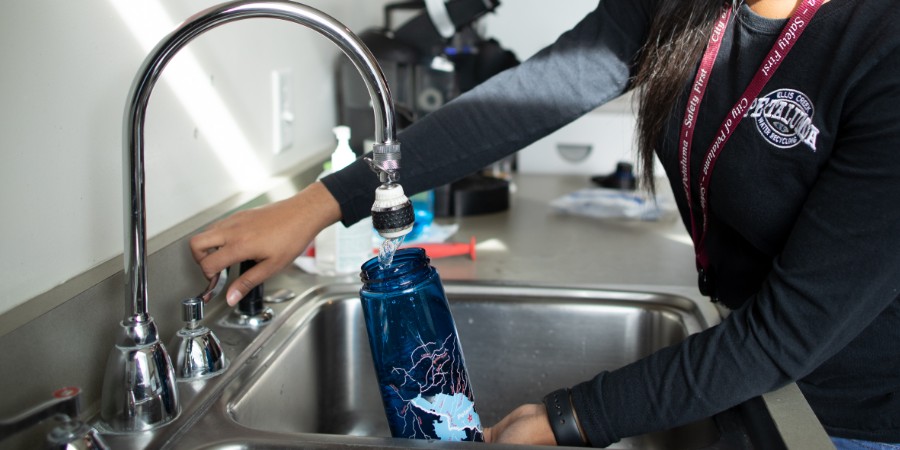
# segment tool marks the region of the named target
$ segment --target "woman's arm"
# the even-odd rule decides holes
[[[438,186],[471,173],[547,134],[595,107],[621,94],[628,84],[630,66],[646,28],[647,5],[656,0],[606,0],[573,29],[562,36],[558,41],[518,67],[498,75],[415,123],[399,135],[403,154],[401,182],[408,194]],[[257,209],[240,212],[213,225],[192,239],[191,246],[194,257],[207,277],[242,260],[252,259],[259,263],[233,283],[226,292],[229,303],[237,302],[248,291],[290,263],[324,227],[340,219],[346,225],[352,224],[369,214],[378,181],[365,162],[359,161],[329,176],[288,200]]]
[[[233,306],[249,291],[292,262],[322,229],[341,218],[337,203],[321,182],[315,182],[291,198],[255,209],[238,212],[212,225],[202,232],[194,236],[190,241],[193,256],[200,266],[205,276],[209,278],[224,269],[242,261],[251,260],[259,262],[253,268],[244,273],[229,286],[226,295],[227,303]]]
[[[400,135],[402,154],[401,185],[411,194],[439,186],[471,174],[549,134],[595,108],[621,95],[628,88],[634,62],[648,30],[654,0],[605,0],[570,31],[563,34],[557,41],[517,67],[504,71],[413,124]],[[368,215],[377,183],[366,164],[360,161],[322,180],[340,203],[343,223],[349,225]],[[559,7],[548,4],[548,9]]]

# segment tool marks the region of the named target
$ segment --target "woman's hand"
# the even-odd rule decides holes
[[[550,425],[545,406],[541,404],[525,404],[515,409],[493,427],[485,428],[484,433],[486,442],[536,445],[557,445]]]
[[[291,198],[258,208],[239,212],[213,224],[204,231],[194,236],[190,241],[191,252],[207,278],[236,263],[247,260],[257,261],[256,265],[229,286],[226,296],[228,304],[233,306],[249,291],[289,264],[300,255],[320,231],[340,218],[339,204],[321,182],[316,182]]]

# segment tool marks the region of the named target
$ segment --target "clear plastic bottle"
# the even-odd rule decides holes
[[[360,293],[368,335],[385,410],[393,437],[463,441],[483,441],[483,430],[475,407],[474,398],[456,328],[438,273],[430,264],[424,250],[420,248],[406,248],[397,251],[392,264],[386,269],[381,268],[376,257],[363,264],[361,275],[363,286]]]
[[[321,274],[328,275],[337,275],[358,273],[362,264],[371,257],[373,253],[371,220],[366,218],[347,228],[339,223],[331,225],[322,231],[315,239],[315,262],[317,271]],[[331,156],[331,169],[323,172],[318,178],[321,178],[333,171],[339,170],[355,161],[356,157],[349,145],[350,135],[350,129],[345,126],[337,126],[333,130],[338,142],[337,146]]]

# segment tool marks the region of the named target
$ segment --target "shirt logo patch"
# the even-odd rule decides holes
[[[808,96],[796,90],[790,89],[780,89],[754,99],[746,115],[753,119],[761,135],[773,145],[779,148],[786,149],[792,148],[802,143],[815,152],[819,129],[811,122],[814,115],[814,106]]]

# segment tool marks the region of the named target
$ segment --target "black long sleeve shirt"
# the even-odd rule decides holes
[[[727,143],[711,177],[707,246],[721,301],[734,310],[721,324],[624,367],[606,372],[573,388],[573,402],[592,444],[603,447],[621,438],[676,426],[708,416],[795,380],[828,432],[834,436],[900,443],[900,10],[891,0],[833,0],[823,6]],[[412,193],[444,184],[472,172],[535,141],[628,90],[634,64],[660,0],[601,0],[597,9],[554,43],[521,65],[500,74],[409,127],[399,136],[403,150],[403,186]],[[764,19],[743,6],[728,27],[698,118],[691,159],[693,204],[698,205],[698,173],[706,151],[723,118],[746,87],[786,21]],[[341,205],[344,223],[353,223],[368,214],[377,180],[360,162],[322,180]],[[691,224],[679,174],[677,144],[682,116],[672,116],[657,152],[675,191],[684,223]],[[686,95],[675,111],[684,111]]]

